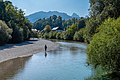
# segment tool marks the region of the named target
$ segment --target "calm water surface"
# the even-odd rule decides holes
[[[46,53],[48,54],[45,56],[45,52],[41,52],[32,56],[32,57],[25,58],[21,58],[8,61],[1,64],[0,65],[0,80],[85,80],[83,79],[90,77],[92,73],[92,69],[86,65],[86,45],[82,43],[74,42],[56,42],[60,44],[60,48],[54,51],[50,51]]]

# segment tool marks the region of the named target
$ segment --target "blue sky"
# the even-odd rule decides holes
[[[40,11],[47,11],[45,12],[52,11],[57,11],[66,13],[70,15],[72,15],[72,13],[76,13],[80,16],[84,16],[83,17],[87,15],[88,15],[89,4],[89,0],[8,0],[10,1],[14,4],[12,5],[18,6],[16,7],[20,8],[25,11],[26,15],[27,15]]]

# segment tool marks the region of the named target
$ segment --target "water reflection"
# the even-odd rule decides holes
[[[24,68],[25,64],[29,59],[30,57],[26,58],[19,58],[7,61],[0,64],[0,80],[7,80],[7,79],[12,77],[20,71],[18,70],[22,70]]]
[[[47,52],[45,52],[45,59],[47,56]]]

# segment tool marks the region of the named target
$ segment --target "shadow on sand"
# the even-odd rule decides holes
[[[35,44],[33,43],[39,40],[37,39],[31,39],[31,40],[20,43],[14,44],[6,44],[2,46],[0,46],[0,50],[9,49],[10,48],[14,48],[16,46],[21,46],[31,44]]]

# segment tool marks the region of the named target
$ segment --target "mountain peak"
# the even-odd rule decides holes
[[[73,18],[79,18],[79,16],[75,13],[74,12],[72,16],[70,16],[67,14],[62,12],[54,11],[47,11],[49,12],[40,11],[38,12],[34,13],[28,16],[25,16],[32,22],[34,22],[38,20],[38,19],[49,18],[49,17],[54,15],[61,16],[63,18],[61,19],[67,20]]]
[[[80,18],[78,14],[74,13],[72,15],[73,18]]]

